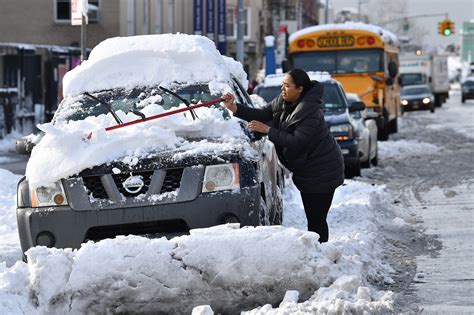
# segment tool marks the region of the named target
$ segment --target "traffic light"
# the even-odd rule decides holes
[[[438,34],[445,36],[451,36],[454,32],[454,22],[448,19],[446,19],[444,20],[439,22],[438,25]]]

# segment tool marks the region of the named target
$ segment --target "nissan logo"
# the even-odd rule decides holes
[[[143,176],[132,175],[126,179],[122,184],[124,188],[127,192],[131,194],[135,194],[139,192],[142,188],[144,185]]]

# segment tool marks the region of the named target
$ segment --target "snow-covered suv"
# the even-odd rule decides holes
[[[79,248],[82,242],[130,234],[154,236],[183,234],[192,229],[237,222],[244,225],[280,224],[282,219],[282,204],[280,188],[282,177],[273,144],[266,139],[249,133],[244,122],[231,116],[219,102],[222,94],[231,90],[242,105],[254,106],[244,87],[249,83],[241,65],[232,59],[220,55],[213,42],[202,36],[166,34],[109,39],[101,43],[91,52],[90,59],[67,74],[64,80],[64,99],[59,106],[51,123],[39,126],[43,133],[32,150],[25,177],[19,182],[17,217],[22,251],[37,245],[62,248]],[[28,140],[17,142],[18,148],[24,148]]]

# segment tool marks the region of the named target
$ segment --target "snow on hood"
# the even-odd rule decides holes
[[[244,88],[248,87],[247,76],[241,64],[231,58],[220,55],[213,42],[204,36],[181,34],[160,34],[158,35],[148,35],[110,38],[98,44],[91,52],[89,58],[79,66],[66,73],[63,82],[65,96],[74,96],[87,91],[89,92],[120,88],[128,89],[138,86],[145,86],[158,85],[169,82],[190,83],[197,83],[210,82],[210,88],[223,89],[222,84],[226,85],[232,73],[240,81]]]
[[[178,114],[112,131],[105,132],[104,128],[117,125],[111,114],[89,117],[80,121],[61,121],[55,124],[47,123],[37,127],[46,134],[34,148],[26,169],[26,176],[32,187],[50,186],[62,178],[67,178],[87,168],[120,159],[134,163],[151,151],[174,150],[182,149],[192,154],[211,154],[218,155],[221,151],[239,150],[244,154],[253,155],[254,153],[247,142],[247,138],[236,118],[224,119],[222,111],[215,108],[200,108],[195,111],[200,118],[194,122],[189,115]],[[64,79],[64,90],[65,98],[60,106],[64,107],[65,112],[72,110],[75,98],[81,93],[112,89],[130,89],[141,87],[162,85],[168,87],[174,84],[187,85],[207,83],[212,94],[219,95],[232,90],[229,83],[233,75],[246,87],[248,83],[241,64],[231,58],[220,55],[213,42],[203,36],[179,34],[165,34],[115,38],[105,40],[92,50],[89,60],[67,73]],[[148,117],[165,112],[150,96],[149,103],[141,112]],[[182,135],[190,133],[196,138],[214,138],[216,143],[212,145],[200,142],[186,140]],[[138,119],[135,114],[116,111],[123,123]],[[87,141],[87,135],[92,131],[92,138]],[[181,152],[177,158],[181,158],[187,154]]]
[[[218,155],[223,152],[236,151],[250,159],[255,153],[249,143],[237,118],[223,119],[221,110],[214,108],[197,108],[196,113],[200,118],[194,121],[188,115],[178,114],[165,117],[158,120],[145,122],[106,132],[104,127],[116,125],[114,120],[110,114],[87,118],[80,121],[71,121],[62,125],[45,124],[37,126],[46,134],[33,149],[31,156],[27,165],[25,174],[31,187],[48,186],[61,179],[69,177],[85,169],[113,161],[120,160],[132,166],[136,164],[141,157],[145,157],[154,151],[176,151],[175,158],[181,159],[191,155]],[[164,112],[163,107],[156,105],[152,105],[141,110],[147,117]],[[134,114],[117,111],[118,116],[124,122],[138,119]],[[193,139],[179,136],[192,133]],[[92,131],[92,136],[89,141],[86,136]],[[204,140],[192,140],[206,137]],[[215,140],[210,142],[206,139]]]
[[[371,32],[381,36],[384,41],[388,42],[392,45],[398,46],[399,42],[398,37],[393,33],[379,26],[360,22],[346,22],[344,23],[330,24],[326,24],[308,27],[295,32],[290,35],[289,40],[290,42],[301,36],[314,32],[326,30],[342,29],[345,30],[362,30]]]

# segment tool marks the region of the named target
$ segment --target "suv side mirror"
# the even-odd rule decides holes
[[[22,138],[17,140],[16,141],[16,145],[15,145],[17,153],[23,155],[27,155],[31,154],[32,150],[35,145],[29,138],[25,137]]]
[[[358,101],[356,101],[352,103],[351,104],[349,107],[349,112],[361,111],[365,109],[366,107],[364,102]]]

